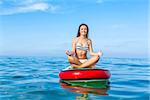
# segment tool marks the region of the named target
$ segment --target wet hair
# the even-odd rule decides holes
[[[82,24],[79,25],[77,36],[78,38],[80,35],[80,29],[82,25],[83,27],[83,25],[87,27],[87,31],[86,38],[88,38],[88,35],[89,29],[87,24],[82,23]]]

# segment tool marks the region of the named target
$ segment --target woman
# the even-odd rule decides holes
[[[92,42],[88,37],[89,28],[88,27],[86,24],[81,24],[78,29],[77,37],[74,38],[72,42],[72,51],[69,52],[67,49],[66,53],[68,56],[68,60],[72,67],[75,68],[83,68],[87,67],[88,68],[92,68],[96,66],[94,66],[98,61],[101,56],[102,56],[102,52],[100,50],[98,53],[94,53],[93,50],[92,46]],[[87,59],[87,54],[88,50],[91,56],[91,58],[89,59]]]

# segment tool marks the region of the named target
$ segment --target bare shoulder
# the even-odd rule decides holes
[[[88,44],[91,44],[93,42],[91,41],[93,40],[89,39],[87,40]]]
[[[72,42],[76,43],[78,39],[78,37],[74,37],[72,41]]]

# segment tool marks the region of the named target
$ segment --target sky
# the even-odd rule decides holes
[[[35,56],[65,56],[65,50],[71,50],[71,43],[73,38],[76,37],[79,25],[82,23],[86,23],[89,27],[89,37],[92,41],[94,52],[98,52],[99,50],[103,50],[103,56],[106,57],[148,57],[149,50],[148,45],[148,0],[0,0],[0,55],[12,55]]]

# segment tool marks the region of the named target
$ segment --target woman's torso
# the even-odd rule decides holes
[[[89,48],[88,47],[88,39],[87,38],[83,39],[81,39],[78,37],[77,36],[76,47],[76,54],[77,58],[82,59],[87,59],[87,52]]]

